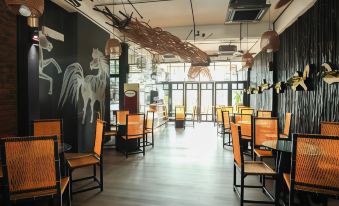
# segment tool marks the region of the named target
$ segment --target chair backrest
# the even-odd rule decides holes
[[[239,114],[241,114],[241,110],[247,108],[246,106],[240,105],[236,105],[236,112]]]
[[[128,132],[126,134],[127,138],[142,138],[144,135],[145,130],[144,132],[145,127],[144,122],[145,124],[145,115],[143,114],[132,114],[126,116],[127,127],[126,131]]]
[[[185,110],[184,106],[176,106],[175,109],[175,119],[178,120],[184,120],[185,118]]]
[[[292,119],[292,113],[286,113],[285,116],[284,128],[283,133],[284,135],[289,136],[290,132],[291,123]]]
[[[129,111],[116,111],[116,115],[117,123],[122,124],[120,125],[125,125],[126,123],[126,116],[129,115]]]
[[[221,124],[223,120],[222,117],[223,119],[222,114],[222,108],[216,108],[216,119],[217,123],[220,123]]]
[[[291,173],[291,192],[295,190],[300,190],[321,193],[328,194],[339,195],[339,164],[338,166],[339,158],[337,151],[339,150],[339,136],[327,136],[316,134],[293,134],[292,164]]]
[[[56,135],[58,139],[58,143],[62,143],[62,120],[60,119],[41,119],[39,120],[34,120],[33,123],[33,136],[51,136]]]
[[[233,146],[233,150],[234,160],[238,167],[241,167],[243,162],[242,150],[240,140],[241,132],[240,134],[240,129],[239,125],[232,123],[231,124],[231,133]]]
[[[279,130],[279,126],[278,118],[274,117],[268,118],[263,118],[258,117],[254,118],[254,146],[262,146],[262,144],[264,141],[271,140],[277,140],[279,135],[278,128]]]
[[[242,121],[238,122],[240,125],[241,131],[241,135],[244,136],[248,137],[252,137],[252,115],[248,114],[242,114],[241,116],[240,114],[241,120]]]
[[[243,108],[242,110],[241,108],[241,113],[239,114],[245,114],[254,115],[254,109],[248,108]]]
[[[103,121],[99,119],[97,119],[96,124],[95,140],[94,149],[94,154],[99,158],[100,158],[102,153],[101,154],[102,150],[102,139],[103,135],[104,121]]]
[[[227,111],[223,111],[222,113],[222,117],[223,125],[224,129],[229,129],[230,127],[230,119],[229,112]]]
[[[152,111],[147,111],[146,118],[146,128],[148,129],[152,129],[153,131],[154,125],[154,112]]]
[[[272,111],[268,111],[258,110],[257,113],[257,117],[272,117]]]
[[[339,122],[320,122],[320,134],[325,135],[335,136],[339,136]]]
[[[233,107],[231,106],[226,106],[222,108],[224,112],[225,111],[228,111],[230,113],[228,114],[233,114]]]
[[[14,195],[18,196],[32,192],[52,191],[53,194],[60,193],[60,165],[58,151],[58,140],[56,135],[52,136],[44,136],[18,137],[4,138],[0,139],[0,148],[2,159],[2,166],[5,185],[3,185],[8,192],[10,199]]]

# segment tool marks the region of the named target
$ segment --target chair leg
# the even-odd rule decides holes
[[[70,200],[71,199],[72,201],[73,197],[72,191],[74,190],[72,190],[73,186],[73,182],[72,173],[73,171],[69,169],[69,180],[70,178],[69,182],[70,180],[69,185],[70,189],[69,187],[70,190],[71,196]]]
[[[56,201],[56,206],[63,206],[62,199],[62,194],[58,195],[57,194]]]
[[[293,192],[290,191],[289,194],[289,206],[294,206],[294,196]]]
[[[233,165],[234,169],[233,167],[233,191],[235,191],[236,183],[236,167],[237,166]]]
[[[93,165],[93,181],[97,180],[96,179],[96,165]]]
[[[263,186],[262,190],[264,194],[265,192],[265,190],[264,189],[266,185],[265,179],[265,175],[261,175],[260,177],[262,181],[262,188]]]
[[[143,156],[145,156],[145,137],[144,135],[143,146]]]
[[[125,156],[127,160],[128,156],[128,151],[127,147],[128,143],[127,145],[127,138],[125,141]]]
[[[154,147],[154,133],[152,128],[152,147]]]
[[[223,148],[225,145],[225,134],[223,134]]]
[[[100,190],[103,191],[104,182],[103,181],[103,162],[101,159],[100,166]]]
[[[243,206],[244,204],[244,179],[243,172],[240,173],[242,173],[241,176],[241,183],[240,187],[241,185],[240,198],[240,206]]]
[[[70,182],[67,187],[67,205],[70,206],[71,206],[71,191]]]

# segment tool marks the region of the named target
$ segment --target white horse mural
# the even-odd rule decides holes
[[[53,47],[52,43],[48,41],[47,37],[40,31],[39,34],[39,78],[46,80],[50,82],[50,85],[48,94],[51,95],[52,95],[53,91],[53,80],[51,77],[44,73],[44,68],[48,66],[49,64],[53,64],[56,69],[57,69],[59,75],[62,71],[58,63],[53,58],[45,59],[44,60],[43,50],[46,50],[50,53],[53,48]]]
[[[82,124],[84,124],[86,115],[87,105],[90,101],[91,113],[91,117],[90,122],[93,123],[94,105],[97,100],[100,104],[100,108],[102,116],[102,118],[105,113],[105,93],[107,81],[109,77],[109,66],[105,57],[102,52],[97,49],[93,49],[92,56],[93,60],[90,62],[90,70],[98,70],[97,75],[87,75],[85,78],[82,67],[79,63],[74,63],[68,66],[65,71],[61,92],[59,100],[59,106],[63,106],[68,98],[71,98],[72,104],[76,105],[79,99],[80,90],[84,101],[83,111]]]

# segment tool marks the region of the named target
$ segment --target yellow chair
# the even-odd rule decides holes
[[[61,178],[60,169],[60,163],[58,147],[58,139],[56,135],[52,136],[44,136],[18,137],[4,138],[0,140],[2,163],[3,176],[5,196],[5,205],[10,205],[11,202],[18,202],[30,200],[34,200],[38,198],[48,197],[57,200],[58,205],[62,206],[63,202],[63,194],[67,195],[67,199],[68,205],[71,205],[69,179],[68,177]]]
[[[69,176],[70,174],[71,188],[72,188],[74,182],[82,181],[84,180],[93,179],[97,184],[96,186],[90,187],[72,192],[72,194],[75,194],[95,189],[99,189],[103,192],[103,176],[102,145],[103,129],[104,123],[102,120],[98,119],[97,118],[96,125],[95,139],[93,151],[94,152],[85,154],[83,153],[74,154],[69,157],[66,157]],[[74,180],[72,175],[75,170],[80,168],[84,168],[87,167],[93,167],[93,176],[86,177]],[[97,179],[96,174],[96,169],[98,165],[100,169],[100,180]]]
[[[320,122],[320,132],[322,135],[339,136],[339,122]]]
[[[231,146],[232,144],[230,135],[231,135],[230,119],[229,112],[227,111],[223,111],[222,114],[223,128],[222,126],[223,132],[222,130],[223,140],[223,146]],[[228,142],[225,142],[225,135],[228,134]]]
[[[264,176],[262,177],[269,176],[275,178],[277,177],[277,173],[267,165],[263,162],[255,161],[245,161],[243,155],[243,149],[241,141],[241,132],[239,125],[231,123],[231,129],[233,145],[234,162],[233,177],[233,186],[234,190],[239,197],[241,206],[245,203],[271,204],[276,204],[277,206],[278,200],[278,193],[275,192],[274,198],[266,188],[265,178],[263,179],[262,184],[257,186],[253,185],[249,186],[245,184],[245,177],[250,175],[259,176]],[[261,188],[267,195],[272,201],[268,201],[246,200],[244,197],[244,189],[248,187],[251,188]],[[240,173],[240,185],[237,184],[236,174],[238,169]],[[240,192],[239,190],[240,187]]]
[[[325,195],[331,197],[339,197],[339,165],[338,167],[339,157],[337,153],[339,149],[339,136],[329,136],[313,134],[293,134],[292,162],[291,167],[291,173],[284,173],[283,176],[286,184],[289,190],[289,205],[294,205],[294,197],[297,191],[301,191]]]
[[[175,124],[176,128],[185,128],[185,110],[184,106],[176,106],[175,109]]]
[[[278,136],[282,139],[288,139],[290,135],[290,130],[292,118],[292,114],[290,113],[286,113],[285,117],[284,128],[283,133]]]
[[[34,120],[33,123],[33,136],[46,136],[57,135],[59,144],[63,142],[62,135],[62,120],[60,119],[41,119],[39,120]]]
[[[127,146],[128,140],[133,139],[138,139],[140,144],[142,138],[143,149],[141,150],[133,151],[131,152],[126,149],[125,150],[125,155],[127,160],[129,154],[136,154],[143,153],[144,156],[145,154],[145,148],[146,144],[145,133],[145,118],[144,114],[131,114],[126,116],[126,133],[122,136],[122,140],[123,138],[125,144],[125,148],[129,148]]]
[[[154,147],[154,111],[147,111],[146,117],[146,121],[145,125],[146,125],[145,129],[146,141],[146,146],[150,146]],[[148,142],[148,134],[152,135],[151,136],[152,140],[151,142]]]
[[[270,111],[258,110],[257,113],[257,117],[272,117],[272,111]]]

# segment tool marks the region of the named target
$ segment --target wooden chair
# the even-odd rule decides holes
[[[286,113],[285,117],[284,128],[283,133],[279,135],[279,138],[284,139],[288,139],[290,136],[290,130],[292,118],[292,114],[290,113]]]
[[[339,136],[329,136],[313,134],[293,134],[293,139],[291,173],[284,173],[283,176],[286,184],[289,190],[289,205],[294,205],[294,197],[297,191],[320,194],[332,197],[339,197],[339,165],[338,167],[339,157],[337,153],[339,149]]]
[[[62,120],[60,119],[42,119],[38,120],[34,120],[33,123],[33,136],[46,136],[57,135],[59,144],[63,142],[62,134],[63,128]]]
[[[231,129],[233,144],[234,163],[233,180],[233,188],[235,192],[236,192],[240,199],[240,205],[242,206],[246,203],[270,204],[277,205],[278,201],[278,195],[279,194],[275,193],[274,198],[269,192],[266,188],[265,177],[263,180],[261,185],[245,185],[245,178],[250,175],[261,176],[270,176],[275,178],[277,177],[277,173],[267,165],[263,162],[255,161],[244,161],[243,151],[243,147],[241,143],[241,138],[240,126],[231,122]],[[244,198],[245,194],[245,188],[261,188],[266,195],[272,200],[270,201],[247,200]],[[236,177],[237,169],[240,173],[240,178],[241,182],[238,186]],[[239,190],[240,187],[240,192]]]
[[[252,123],[253,116],[249,114],[240,114],[240,120],[238,116],[238,119],[237,124],[239,124],[241,129],[241,139],[244,145],[247,145],[247,147],[244,146],[244,151],[247,151],[244,153],[252,157],[253,159],[253,136],[252,127],[253,121]],[[248,143],[250,146],[250,148],[248,148]]]
[[[129,111],[125,110],[120,110],[122,111],[116,111],[116,118],[117,124],[124,124],[122,125],[126,124],[126,116],[129,115]]]
[[[185,107],[181,105],[180,106],[176,106],[175,109],[175,127],[178,128],[185,128]]]
[[[75,194],[95,189],[99,189],[103,191],[103,165],[102,142],[104,122],[102,120],[98,119],[97,118],[96,125],[95,139],[93,151],[92,153],[82,153],[74,154],[68,157],[66,157],[69,176],[70,174],[71,188],[72,194]],[[84,168],[87,167],[93,167],[93,176],[90,176],[78,179],[73,180],[73,176],[72,175],[75,170],[80,168]],[[90,180],[88,179],[92,179],[98,184],[95,186],[86,188],[75,191],[72,190],[73,183],[85,180]],[[100,180],[97,179],[96,172],[97,166],[99,166],[100,170]]]
[[[324,135],[339,136],[339,122],[320,122],[320,134]]]
[[[272,117],[272,111],[270,111],[258,110],[257,113],[257,117]]]
[[[221,108],[216,108],[216,119],[217,129],[217,133],[222,135],[223,133],[223,119],[222,108],[220,107]]]
[[[127,146],[128,140],[133,139],[138,139],[140,144],[141,140],[140,142],[141,138],[142,140],[143,149],[141,150],[133,151],[131,152],[126,149],[125,152],[126,160],[128,157],[128,155],[133,154],[138,154],[143,153],[143,156],[145,156],[145,148],[146,144],[145,133],[145,115],[143,114],[131,114],[126,116],[126,132],[124,136],[122,136],[123,141],[124,139],[125,144],[125,148],[129,148]]]
[[[103,135],[105,139],[104,142],[103,148],[107,149],[112,148],[116,149],[116,145],[113,143],[112,142],[112,137],[116,137],[118,133],[117,118],[117,111],[113,111],[113,119],[115,116],[115,122],[112,122],[108,124],[107,122],[104,122],[104,130]],[[98,113],[98,119],[100,119],[102,120],[100,113]]]
[[[71,205],[70,198],[70,193],[69,178],[67,177],[61,178],[60,171],[60,161],[58,152],[58,140],[57,136],[40,136],[38,137],[32,136],[30,137],[18,137],[4,138],[0,140],[2,164],[5,200],[5,205],[9,205],[13,203],[30,200],[42,199],[47,198],[56,200],[58,206],[62,206],[63,202],[63,194],[67,195],[67,199],[68,205]]]
[[[242,110],[241,108],[241,113],[239,114],[245,114],[254,115],[254,109],[248,108],[243,108]]]
[[[154,112],[152,111],[147,111],[146,116],[145,130],[146,146],[150,146],[154,147]],[[150,142],[148,142],[148,134],[151,134],[152,141]]]
[[[185,124],[186,122],[185,126],[187,127],[188,126],[192,126],[194,129],[195,124],[195,120],[197,112],[197,106],[193,106],[192,112],[186,112],[185,117]],[[193,124],[187,124],[190,120],[192,123]]]
[[[255,161],[258,156],[262,162],[264,157],[273,157],[273,154],[271,150],[269,150],[262,148],[262,144],[264,141],[271,140],[277,140],[278,138],[278,131],[279,125],[278,118],[273,117],[269,118],[260,118],[258,117],[254,118],[254,135],[253,139],[254,151],[253,149],[254,154],[253,155]]]
[[[233,106],[226,106],[222,108],[222,111],[227,111],[230,113],[228,114],[233,114],[234,113],[233,110]]]
[[[229,112],[227,111],[223,111],[222,114],[223,128],[222,126],[223,132],[222,130],[223,138],[223,146],[232,146],[231,138],[230,135],[231,135],[230,120]],[[227,134],[229,138],[227,143],[226,141],[225,143],[225,135]]]

